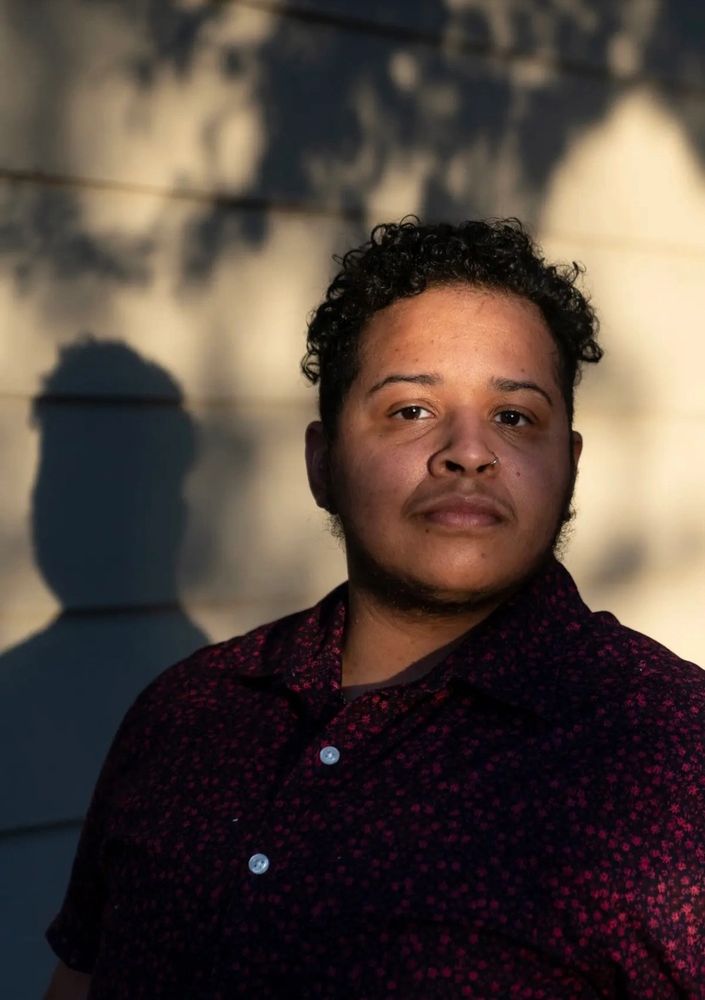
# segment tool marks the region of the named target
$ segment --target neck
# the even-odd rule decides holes
[[[377,596],[351,582],[349,586],[349,608],[343,654],[343,686],[352,694],[361,693],[365,690],[390,684],[415,680],[427,673],[455,647],[466,633],[491,613],[500,601],[444,615],[391,606],[381,602]]]

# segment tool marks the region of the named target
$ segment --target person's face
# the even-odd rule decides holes
[[[571,430],[557,375],[557,349],[538,308],[526,299],[463,285],[431,288],[415,297],[400,300],[372,316],[360,340],[360,369],[342,405],[334,444],[330,448],[318,421],[307,430],[307,466],[316,503],[338,514],[345,537],[351,583],[419,595],[419,603],[458,604],[487,599],[511,589],[529,575],[552,549],[569,503],[581,441]]]

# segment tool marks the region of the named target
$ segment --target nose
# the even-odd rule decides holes
[[[444,437],[441,446],[430,458],[428,464],[429,472],[434,476],[492,474],[497,470],[499,459],[488,443],[488,429],[476,418],[458,415],[443,428]]]

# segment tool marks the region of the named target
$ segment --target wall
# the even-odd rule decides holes
[[[362,239],[372,223],[416,211],[430,218],[517,214],[531,224],[550,255],[583,261],[602,317],[606,360],[586,378],[576,420],[586,437],[575,534],[567,559],[587,598],[690,658],[705,662],[701,617],[705,578],[704,347],[705,173],[705,16],[691,2],[551,0],[413,0],[183,1],[6,0],[0,11],[0,445],[4,487],[0,495],[0,740],[4,764],[0,788],[0,864],[7,873],[0,907],[9,997],[37,997],[53,961],[40,936],[61,897],[87,798],[112,732],[135,693],[161,668],[198,646],[312,602],[342,577],[342,558],[308,496],[301,458],[302,431],[315,405],[298,371],[306,320],[331,275],[331,255]]]

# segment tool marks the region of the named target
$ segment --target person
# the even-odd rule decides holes
[[[129,710],[107,758],[87,816],[64,905],[47,933],[61,962],[47,995],[54,1000],[160,997],[489,998],[704,998],[705,992],[705,672],[584,603],[557,556],[570,514],[582,438],[573,428],[573,399],[582,364],[600,360],[595,312],[577,286],[579,267],[550,265],[517,220],[425,225],[414,218],[376,227],[367,243],[337,259],[340,269],[310,323],[304,373],[319,387],[320,419],[306,429],[307,468],[313,496],[344,540],[349,579],[314,607],[197,653],[159,676]]]

